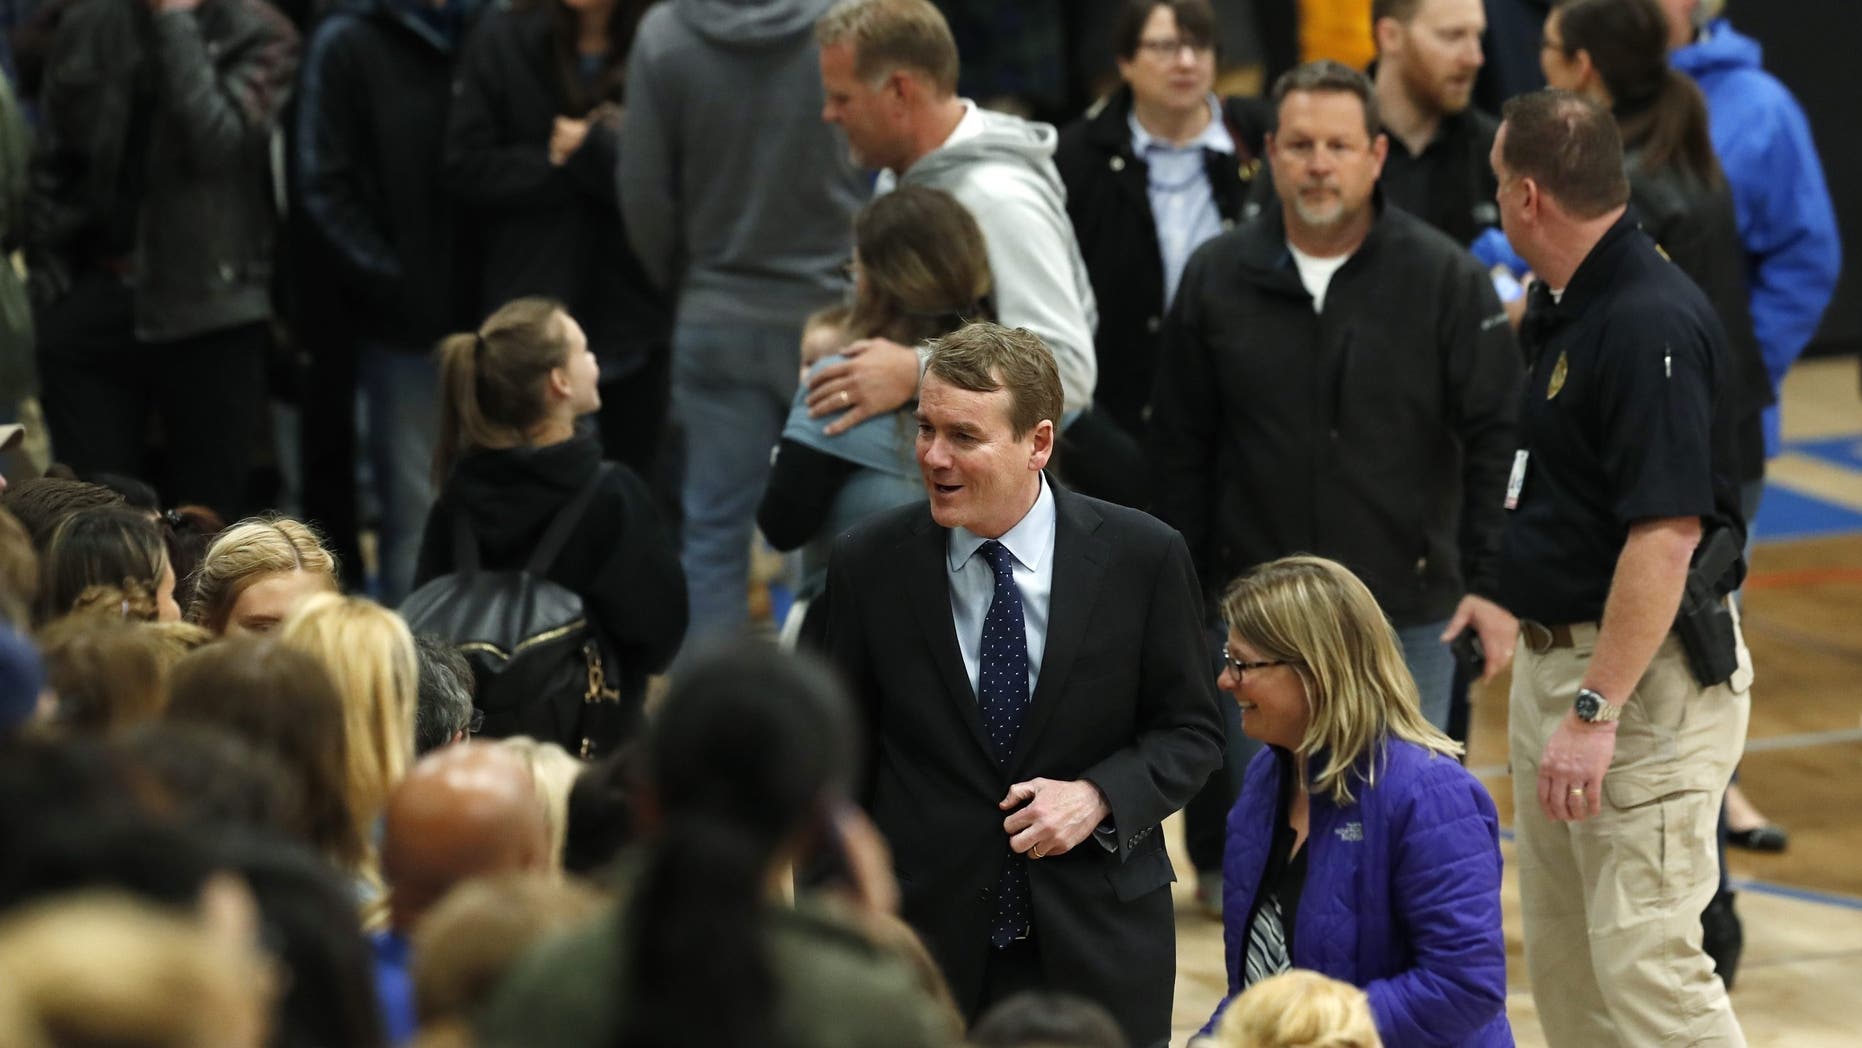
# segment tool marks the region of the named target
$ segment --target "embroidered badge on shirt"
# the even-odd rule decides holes
[[[1546,395],[1548,400],[1555,398],[1565,385],[1568,374],[1568,356],[1562,351],[1554,365],[1549,381]]]
[[[1361,822],[1353,821],[1337,828],[1335,832],[1340,840],[1346,842],[1361,842],[1363,838],[1363,830]]]

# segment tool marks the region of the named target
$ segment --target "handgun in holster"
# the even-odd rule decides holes
[[[1711,532],[1698,548],[1688,571],[1683,597],[1673,630],[1680,639],[1693,676],[1704,689],[1729,681],[1738,667],[1736,624],[1726,596],[1736,588],[1740,578],[1741,548],[1731,528],[1721,527]]]

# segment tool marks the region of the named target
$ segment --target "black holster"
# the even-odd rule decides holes
[[[1702,541],[1690,567],[1674,631],[1680,640],[1694,678],[1704,689],[1729,681],[1738,667],[1735,619],[1726,599],[1740,576],[1741,551],[1732,529],[1721,527],[1713,531]]]

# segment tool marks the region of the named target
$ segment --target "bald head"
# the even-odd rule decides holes
[[[439,750],[419,762],[392,793],[384,813],[382,870],[391,890],[392,921],[397,930],[409,931],[425,910],[460,882],[478,876],[516,870],[547,869],[550,850],[546,811],[528,766],[521,756],[500,745],[466,742]]]

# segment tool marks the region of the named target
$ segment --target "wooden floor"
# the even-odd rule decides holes
[[[1761,523],[1782,512],[1815,535],[1771,538],[1762,526],[1745,595],[1745,633],[1755,664],[1752,715],[1740,780],[1758,807],[1792,834],[1789,851],[1776,857],[1734,852],[1731,861],[1746,931],[1746,948],[1734,1004],[1751,1045],[1805,1048],[1862,1046],[1862,627],[1862,410],[1855,359],[1803,363],[1788,377],[1784,393],[1787,454],[1774,461]],[[1175,1018],[1179,1044],[1205,1020],[1224,987],[1220,924],[1200,916],[1192,902],[1193,875],[1181,849],[1180,826],[1170,834],[1178,872],[1179,970]],[[1477,698],[1469,764],[1492,790],[1504,825],[1511,824],[1511,789],[1505,770],[1506,682],[1498,681]],[[1508,844],[1504,896],[1509,957],[1509,1015],[1521,1046],[1544,1045],[1521,959],[1516,883]]]

